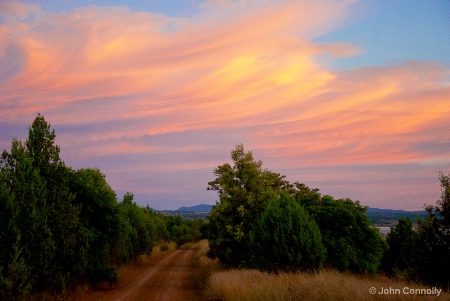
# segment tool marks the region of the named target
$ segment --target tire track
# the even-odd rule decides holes
[[[178,250],[162,258],[134,279],[131,283],[126,286],[113,290],[102,296],[101,301],[136,301],[165,300],[169,301],[174,300],[203,300],[202,296],[196,289],[192,281],[191,277],[193,269],[193,263],[195,259],[195,251],[191,250]]]

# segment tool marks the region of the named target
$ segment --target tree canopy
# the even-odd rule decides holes
[[[209,256],[218,258],[225,265],[241,267],[251,266],[250,259],[251,250],[249,243],[252,231],[259,227],[257,231],[261,231],[261,215],[267,214],[266,209],[271,200],[286,200],[281,194],[289,194],[303,209],[295,209],[291,206],[281,207],[284,211],[289,210],[306,211],[318,226],[321,234],[321,238],[327,254],[324,265],[344,271],[348,270],[358,272],[374,272],[378,269],[385,245],[380,233],[371,226],[370,222],[365,214],[366,208],[350,199],[336,200],[330,196],[321,196],[318,189],[312,189],[299,182],[289,183],[283,175],[262,168],[262,162],[254,160],[252,152],[245,152],[243,145],[239,144],[231,153],[233,165],[226,163],[214,169],[215,180],[208,183],[208,189],[217,191],[219,195],[219,202],[214,206],[209,218],[210,249]],[[295,239],[292,230],[288,239]],[[283,206],[272,204],[269,206]],[[289,216],[288,212],[283,215]]]
[[[210,228],[209,244],[210,248],[210,256],[217,257],[225,264],[236,266],[245,266],[249,260],[248,242],[250,233],[254,224],[265,207],[268,199],[276,197],[287,183],[280,174],[262,168],[262,162],[254,160],[252,152],[245,152],[243,145],[239,144],[231,153],[233,165],[226,163],[214,169],[215,180],[208,182],[208,190],[218,191],[219,201],[213,208],[209,218]]]

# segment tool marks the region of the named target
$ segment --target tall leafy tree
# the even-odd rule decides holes
[[[23,244],[21,241],[20,231],[18,225],[18,209],[15,205],[13,196],[8,189],[3,168],[0,172],[0,300],[19,299],[27,296],[31,290],[30,273],[30,268],[26,263],[23,253]]]
[[[153,215],[150,208],[141,208],[133,201],[134,195],[128,192],[124,196],[122,202],[119,203],[119,216],[120,224],[119,237],[123,238],[120,242],[121,246],[121,250],[119,250],[119,255],[123,260],[127,261],[141,254],[151,253],[157,234]]]
[[[13,140],[10,152],[3,151],[1,158],[1,172],[3,185],[3,189],[8,190],[11,196],[2,198],[3,215],[2,219],[7,226],[4,230],[10,232],[1,241],[5,244],[3,249],[6,254],[12,254],[12,247],[16,244],[20,250],[26,264],[30,269],[29,281],[34,288],[38,286],[43,289],[47,279],[51,279],[52,273],[52,263],[55,249],[55,245],[48,222],[47,211],[47,191],[45,182],[41,177],[38,170],[33,165],[33,161],[26,149],[24,145],[21,141]],[[3,271],[7,273],[7,268],[3,261]]]
[[[110,279],[116,275],[115,269],[110,266],[112,251],[118,239],[118,227],[119,223],[118,210],[118,205],[115,193],[105,180],[105,175],[102,174],[99,169],[81,169],[70,173],[69,187],[75,196],[73,203],[80,207],[79,221],[86,230],[86,238],[88,250],[85,269],[87,278],[92,282],[96,282]]]
[[[73,204],[73,195],[68,188],[68,179],[69,171],[59,156],[60,149],[55,143],[56,134],[42,116],[38,114],[28,131],[28,139],[23,143],[14,139],[10,152],[5,151],[2,153],[1,168],[6,180],[6,184],[14,199],[15,214],[10,218],[17,218],[18,234],[21,238],[18,242],[18,248],[24,259],[25,264],[30,267],[30,280],[35,290],[49,289],[60,292],[76,278],[82,271],[80,264],[84,252],[80,248],[80,234],[83,230],[78,221],[79,208]]]
[[[71,282],[75,274],[79,273],[83,269],[79,265],[81,256],[85,254],[78,254],[79,232],[83,231],[78,219],[80,208],[73,203],[74,197],[69,188],[69,170],[60,158],[60,148],[55,144],[56,135],[42,115],[38,114],[29,129],[28,138],[25,143],[27,151],[32,161],[33,166],[39,173],[41,178],[45,180],[46,193],[47,221],[54,241],[55,247],[53,259],[53,271],[50,285],[55,289],[59,291],[63,290],[65,286]]]
[[[210,232],[209,240],[210,248],[209,256],[219,258],[224,264],[232,266],[243,266],[249,263],[249,251],[248,244],[250,232],[259,215],[264,209],[268,200],[279,194],[287,183],[281,175],[262,168],[262,162],[254,160],[252,152],[245,152],[243,145],[239,144],[231,153],[233,165],[226,163],[214,169],[215,180],[208,182],[208,190],[218,191],[219,201],[213,208],[209,216]]]

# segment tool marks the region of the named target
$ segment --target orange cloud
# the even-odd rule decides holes
[[[425,145],[443,138],[434,129],[446,128],[450,114],[449,66],[434,62],[407,62],[380,67],[365,67],[344,71],[333,71],[318,62],[317,57],[325,55],[333,59],[358,55],[363,49],[347,43],[315,43],[311,39],[339,26],[348,17],[350,1],[206,1],[201,7],[201,13],[191,18],[177,18],[156,14],[131,11],[125,7],[81,7],[71,12],[48,13],[35,6],[27,6],[11,2],[0,13],[5,21],[0,26],[0,118],[1,122],[29,123],[37,112],[42,112],[57,130],[59,126],[70,131],[70,136],[60,138],[72,158],[95,164],[102,158],[130,156],[142,159],[130,169],[122,166],[110,167],[112,171],[130,176],[133,171],[145,174],[157,169],[163,172],[185,171],[212,168],[219,155],[205,159],[205,154],[212,152],[226,154],[237,143],[242,142],[271,162],[277,162],[277,169],[289,169],[302,167],[433,162],[450,162],[450,157],[441,151],[432,152]],[[199,152],[182,162],[149,162],[149,155],[178,155]]]

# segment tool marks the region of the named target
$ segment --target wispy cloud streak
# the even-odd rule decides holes
[[[364,203],[381,207],[392,207],[385,196],[354,189],[352,179],[360,179],[361,173],[350,168],[365,165],[368,176],[373,174],[371,166],[428,165],[427,173],[418,175],[418,179],[436,177],[436,161],[446,169],[450,164],[448,149],[448,117],[450,113],[450,66],[439,62],[406,61],[379,67],[368,66],[344,71],[333,71],[320,63],[319,56],[334,59],[359,55],[363,49],[347,43],[313,43],[313,38],[337,28],[348,15],[348,7],[354,1],[207,1],[199,6],[200,13],[191,18],[176,18],[158,14],[132,11],[125,7],[81,7],[69,12],[47,13],[38,7],[16,3],[3,4],[0,16],[0,126],[29,124],[37,112],[41,112],[61,134],[58,138],[69,163],[78,166],[99,166],[117,189],[136,191],[157,207],[176,206],[157,202],[162,199],[187,200],[214,200],[214,196],[203,191],[214,167],[228,160],[228,152],[241,141],[273,169],[312,185],[321,184],[325,192],[360,199]],[[417,207],[428,201],[422,198],[426,193],[412,190],[400,198],[401,207]],[[332,179],[341,172],[344,167],[349,175],[336,186],[319,181],[313,174],[321,170],[324,179]],[[411,187],[400,182],[395,186],[387,168],[376,172],[377,176],[391,187]],[[189,186],[188,195],[160,181],[152,182],[157,177]],[[366,191],[377,191],[377,184],[368,182]],[[7,145],[9,137],[2,137],[1,145]],[[426,187],[428,194],[436,187]]]

